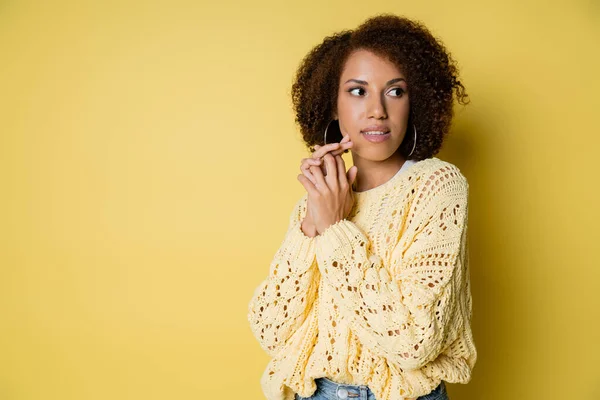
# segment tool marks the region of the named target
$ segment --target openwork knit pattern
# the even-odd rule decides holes
[[[364,192],[355,192],[355,206],[348,217],[333,224],[315,238],[306,237],[300,227],[306,212],[307,193],[296,204],[290,216],[288,230],[271,263],[268,276],[255,290],[248,307],[248,319],[252,332],[264,350],[272,357],[260,379],[267,400],[294,400],[294,392],[305,398],[311,396],[316,390],[315,378],[324,377],[343,383],[368,385],[378,400],[405,400],[431,393],[442,380],[453,383],[469,383],[477,356],[471,330],[472,309],[468,262],[467,224],[468,220],[468,181],[454,164],[432,157],[415,163],[400,171],[386,183]]]

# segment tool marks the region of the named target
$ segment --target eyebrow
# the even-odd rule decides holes
[[[343,84],[345,84],[352,81],[354,82],[368,86],[368,84],[366,81],[354,79],[349,79]],[[386,83],[386,86],[394,83],[400,81],[405,81],[406,83],[405,79],[401,78],[394,78]]]

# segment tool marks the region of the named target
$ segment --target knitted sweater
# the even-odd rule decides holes
[[[253,334],[262,348],[272,358],[261,376],[262,390],[268,400],[294,400],[294,393],[309,398],[316,390],[315,378],[325,377],[340,383],[368,385],[378,400],[403,400],[428,394],[443,381],[454,383],[469,383],[477,355],[471,329],[472,308],[469,276],[467,231],[468,211],[468,181],[455,165],[433,157],[409,164],[380,186],[361,192],[354,192],[355,204],[349,215],[313,238],[305,236],[300,226],[306,213],[307,192],[296,203],[290,216],[288,230],[270,265],[268,276],[257,287],[249,304],[247,317]]]

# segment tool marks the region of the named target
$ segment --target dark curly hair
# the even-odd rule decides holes
[[[458,79],[458,70],[455,62],[442,43],[420,22],[392,14],[385,13],[371,17],[354,30],[344,30],[327,37],[306,55],[297,69],[291,92],[295,121],[299,125],[303,139],[310,151],[314,152],[314,145],[323,145],[323,134],[336,111],[340,76],[345,62],[352,52],[361,49],[367,50],[394,63],[405,75],[410,96],[410,109],[408,127],[415,125],[418,133],[416,148],[410,158],[416,160],[428,158],[438,153],[450,128],[453,115],[453,95],[455,90],[458,102],[464,105],[470,102],[462,84]],[[412,134],[407,134],[399,149],[406,159],[415,141]]]

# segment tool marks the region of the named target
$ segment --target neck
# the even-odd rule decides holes
[[[354,152],[352,153],[353,163],[358,169],[357,175],[352,187],[354,191],[362,192],[363,191],[369,190],[386,182],[395,175],[406,161],[404,157],[398,153],[383,161],[370,160],[357,156]]]

